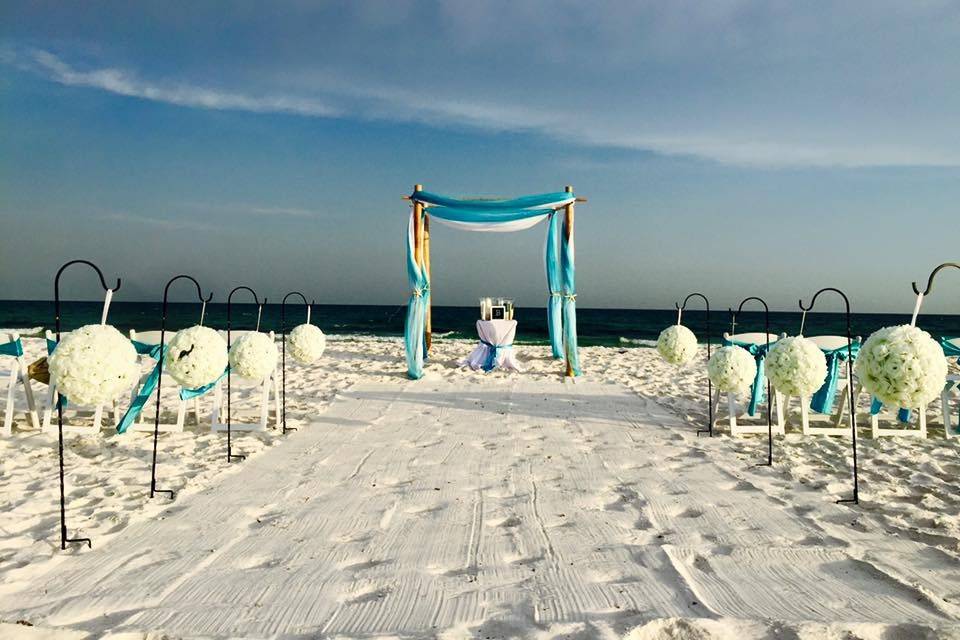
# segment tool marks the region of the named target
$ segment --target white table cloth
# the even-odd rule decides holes
[[[468,366],[475,370],[481,370],[490,359],[495,345],[500,348],[496,349],[494,368],[501,368],[516,371],[522,371],[522,367],[517,359],[512,346],[515,336],[517,324],[516,320],[478,320],[476,324],[478,334],[481,342],[468,357],[460,362],[461,366]]]

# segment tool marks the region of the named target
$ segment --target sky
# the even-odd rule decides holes
[[[568,184],[589,201],[576,207],[578,303],[581,307],[666,308],[693,290],[704,291],[718,309],[757,294],[784,311],[825,285],[846,290],[856,311],[909,312],[913,306],[912,280],[923,280],[937,263],[960,260],[954,231],[960,202],[960,2],[943,0],[811,2],[765,0],[551,1],[369,0],[362,2],[0,2],[0,299],[50,299],[55,269],[68,258],[89,258],[124,283],[115,300],[157,300],[168,277],[188,272],[221,301],[232,286],[247,285],[274,300],[295,289],[322,303],[402,304],[408,294],[404,266],[407,205],[401,198],[416,184],[452,196],[513,196],[562,190]],[[471,305],[484,295],[512,295],[519,306],[542,307],[546,298],[542,256],[545,227],[512,234],[468,233],[435,225],[432,237],[434,303]],[[960,279],[947,271],[924,310],[955,313]],[[67,298],[98,297],[91,275],[78,270],[64,279]]]

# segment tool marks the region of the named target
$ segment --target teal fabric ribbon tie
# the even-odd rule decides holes
[[[822,350],[826,358],[827,366],[827,373],[824,383],[811,399],[810,407],[812,411],[821,414],[831,414],[839,381],[841,363],[846,361],[848,357],[848,347],[845,345],[839,348],[830,350]],[[850,353],[855,361],[861,345],[859,341],[853,341],[850,345]],[[852,385],[852,380],[847,382]]]
[[[22,339],[18,338],[14,340],[0,345],[0,355],[4,355],[16,357],[21,357],[24,353],[21,340]]]
[[[500,351],[506,349],[511,349],[513,345],[512,344],[502,345],[497,345],[481,339],[480,342],[488,347],[488,353],[486,358],[482,367],[485,372],[489,372],[496,368]]]
[[[767,354],[767,343],[762,344],[746,343],[724,339],[723,346],[737,346],[746,349],[754,358],[756,362],[756,373],[755,378],[750,390],[750,400],[748,404],[747,411],[748,415],[752,417],[756,414],[757,408],[764,399],[765,395],[765,358]]]
[[[230,369],[228,365],[218,378],[212,382],[194,389],[181,388],[179,394],[180,400],[187,400],[202,396],[215,387],[228,373]]]
[[[137,394],[116,428],[118,434],[125,433],[138,417],[156,389],[159,379],[164,355],[166,351],[166,346],[161,351],[161,345],[150,345],[136,341],[131,341],[139,354],[148,355],[158,362],[141,386]]]

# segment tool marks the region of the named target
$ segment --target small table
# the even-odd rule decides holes
[[[489,371],[495,368],[499,368],[516,371],[522,371],[522,367],[514,355],[513,345],[517,324],[516,320],[501,320],[478,320],[476,325],[480,343],[469,356],[459,363],[473,369]]]

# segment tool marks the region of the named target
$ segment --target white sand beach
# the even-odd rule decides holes
[[[0,439],[0,638],[310,638],[622,638],[642,639],[855,638],[960,638],[960,505],[957,446],[933,426],[930,439],[871,439],[861,419],[860,506],[834,504],[851,493],[848,439],[789,435],[777,439],[773,467],[754,466],[766,459],[766,438],[696,437],[707,421],[703,362],[676,371],[650,349],[582,348],[583,378],[566,383],[546,347],[517,345],[525,373],[475,373],[455,366],[473,345],[467,341],[437,340],[423,380],[407,380],[399,339],[334,337],[316,367],[288,367],[288,421],[296,433],[236,434],[234,447],[248,459],[227,464],[224,434],[192,425],[184,432],[160,435],[159,485],[178,491],[175,500],[148,497],[151,433],[68,437],[66,464],[69,533],[93,538],[93,548],[59,549],[56,436],[28,430],[21,414],[11,438]],[[239,414],[253,415],[255,401],[249,393],[234,403]],[[28,360],[41,356],[41,340],[26,339]]]

